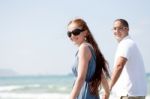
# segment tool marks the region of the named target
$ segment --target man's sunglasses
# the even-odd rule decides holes
[[[70,32],[69,30],[67,33],[68,37],[71,37],[72,33],[74,36],[80,35],[79,34],[85,30],[82,29],[76,29]]]

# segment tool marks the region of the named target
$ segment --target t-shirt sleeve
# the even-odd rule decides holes
[[[119,56],[129,59],[131,51],[131,48],[129,44],[124,43],[119,46],[119,51],[118,49],[119,53]]]

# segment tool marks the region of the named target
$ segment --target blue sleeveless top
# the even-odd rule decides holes
[[[94,75],[96,67],[96,56],[93,48],[89,46],[90,50],[92,54],[92,56],[89,62],[86,76],[84,83],[82,87],[78,96],[77,95],[77,99],[100,99],[100,97],[96,95],[92,95],[90,92],[89,82],[91,81],[93,75]],[[77,70],[79,61],[78,60],[78,55],[77,57],[78,52],[78,50],[75,57],[75,61],[73,66],[72,69],[74,76],[77,77],[78,71]]]

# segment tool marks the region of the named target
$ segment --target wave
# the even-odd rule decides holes
[[[26,85],[10,85],[0,86],[0,92],[9,92],[24,93],[43,93],[47,92],[52,93],[69,93],[71,89],[71,86],[67,86],[57,85],[50,85],[52,84],[48,85],[34,84],[30,84]]]
[[[13,85],[8,85],[10,86],[0,86],[0,92],[7,91],[13,91],[13,90],[22,88],[22,86],[18,86],[17,84],[17,86]]]

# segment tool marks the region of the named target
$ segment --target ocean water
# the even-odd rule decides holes
[[[71,76],[18,76],[14,77],[0,77],[0,99],[67,99],[72,88],[72,86],[74,78]],[[148,98],[145,99],[150,99],[150,75],[147,75],[148,91]],[[116,99],[114,98],[109,98],[112,99]]]
[[[73,78],[70,76],[19,76],[17,77],[0,77],[0,92],[7,92],[24,93],[69,93],[72,86]]]

